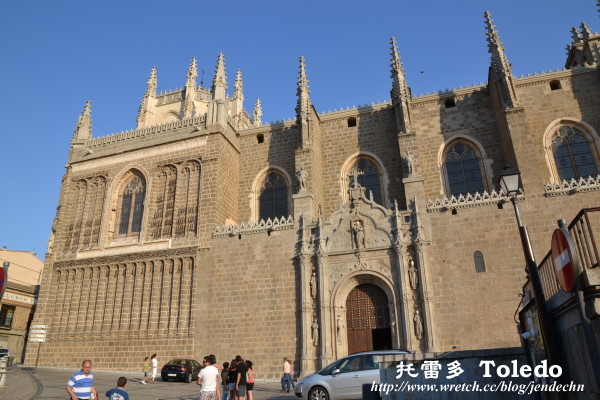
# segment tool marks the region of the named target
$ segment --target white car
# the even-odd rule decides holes
[[[305,400],[319,400],[362,399],[362,389],[365,384],[371,385],[380,382],[379,364],[374,360],[374,355],[385,355],[406,354],[409,352],[398,350],[381,350],[356,353],[347,356],[337,360],[316,373],[304,378],[297,383],[295,387],[295,392],[296,396]]]

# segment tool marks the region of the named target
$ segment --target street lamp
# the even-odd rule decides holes
[[[499,184],[504,193],[509,197],[514,207],[517,222],[528,273],[530,278],[538,310],[541,331],[550,364],[558,364],[559,359],[552,328],[541,283],[539,272],[533,253],[527,229],[522,223],[517,201],[517,196],[521,191],[521,187],[520,172],[514,170],[507,166],[503,170],[499,178]]]

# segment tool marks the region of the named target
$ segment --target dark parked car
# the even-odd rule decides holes
[[[189,383],[193,380],[197,380],[199,372],[202,367],[196,360],[188,359],[173,359],[163,366],[161,372],[161,377],[163,381],[167,381],[171,379],[176,380],[181,380]]]

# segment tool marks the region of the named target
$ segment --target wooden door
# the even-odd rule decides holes
[[[350,354],[361,351],[367,351],[387,347],[387,343],[391,343],[391,333],[388,300],[384,291],[376,285],[368,284],[364,284],[358,286],[352,290],[347,299],[346,303],[347,315],[346,313],[348,348],[348,353]],[[380,332],[389,332],[389,337],[383,335],[383,338]]]

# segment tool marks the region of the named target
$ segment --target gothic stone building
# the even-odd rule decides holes
[[[515,347],[520,345],[513,317],[526,276],[514,213],[496,182],[505,164],[522,172],[521,211],[531,233],[536,253],[546,253],[557,218],[572,219],[581,208],[598,205],[600,157],[600,37],[585,26],[573,30],[565,69],[518,78],[513,75],[497,31],[488,13],[484,14],[491,62],[488,83],[419,97],[411,95],[393,37],[391,41],[391,102],[319,114],[311,102],[304,60],[300,59],[295,120],[263,125],[259,100],[251,115],[245,111],[241,72],[237,73],[232,95],[228,95],[224,59],[220,54],[210,90],[198,85],[196,59],[191,60],[185,89],[157,94],[157,70],[152,70],[134,130],[97,138],[91,136],[91,106],[87,102],[75,131],[48,250],[39,307],[34,323],[48,325],[48,338],[39,351],[40,366],[75,367],[83,358],[91,358],[99,369],[138,370],[144,356],[158,352],[161,362],[176,357],[197,358],[213,352],[221,363],[238,354],[254,361],[260,378],[277,376],[282,355],[296,360],[296,370],[304,374],[349,353],[365,349],[399,348],[421,352]],[[33,364],[39,345],[31,343],[26,361]]]

